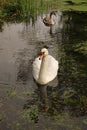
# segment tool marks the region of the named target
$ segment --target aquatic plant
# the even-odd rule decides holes
[[[27,109],[26,108],[22,116],[22,118],[30,120],[35,122],[36,124],[38,120],[38,107],[35,105],[31,105],[33,106],[29,106],[31,107]]]
[[[8,89],[7,92],[8,97],[12,98],[16,96],[17,95],[16,91],[12,89]]]

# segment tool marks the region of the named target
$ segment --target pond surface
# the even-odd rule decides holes
[[[75,12],[70,13],[66,12],[61,15],[61,12],[57,11],[57,16],[53,18],[56,20],[56,24],[51,28],[47,27],[43,24],[42,19],[45,15],[41,16],[37,16],[35,23],[32,22],[32,19],[30,19],[30,23],[4,23],[4,24],[0,33],[0,129],[5,130],[54,130],[52,129],[59,130],[87,130],[87,55],[83,53],[78,52],[75,48],[79,43],[83,43],[87,44],[87,13]],[[33,79],[32,72],[32,61],[36,58],[38,53],[44,46],[49,46],[49,53],[59,61],[59,70],[57,78],[52,83],[45,86],[38,86]]]

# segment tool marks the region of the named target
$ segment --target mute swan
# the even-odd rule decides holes
[[[33,63],[33,76],[37,83],[44,85],[53,80],[57,75],[58,70],[59,66],[59,64],[57,60],[50,55],[49,54],[48,50],[45,48],[44,47],[41,51],[41,53],[39,57],[37,57]]]
[[[52,16],[55,15],[56,16],[55,12],[54,11],[50,13],[50,16],[46,16],[43,20],[43,22],[46,26],[50,26],[55,24],[55,21]]]

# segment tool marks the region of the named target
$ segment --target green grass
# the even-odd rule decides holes
[[[71,2],[67,2],[68,0],[62,0],[62,10],[69,10],[82,11],[87,11],[87,0],[69,0]],[[70,3],[71,3],[71,4],[70,5]]]
[[[70,10],[83,11],[87,11],[87,4],[86,0],[78,0],[76,1],[74,0],[67,2],[67,0],[54,0],[56,1],[52,0],[7,0],[9,1],[0,0],[0,19],[4,18],[4,20],[21,20],[30,19],[30,17],[34,19],[35,17],[35,16],[45,13],[49,12],[53,10],[60,10],[65,11]]]

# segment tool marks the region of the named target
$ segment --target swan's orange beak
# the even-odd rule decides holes
[[[39,60],[42,60],[44,56],[44,53],[41,53],[39,57]]]

